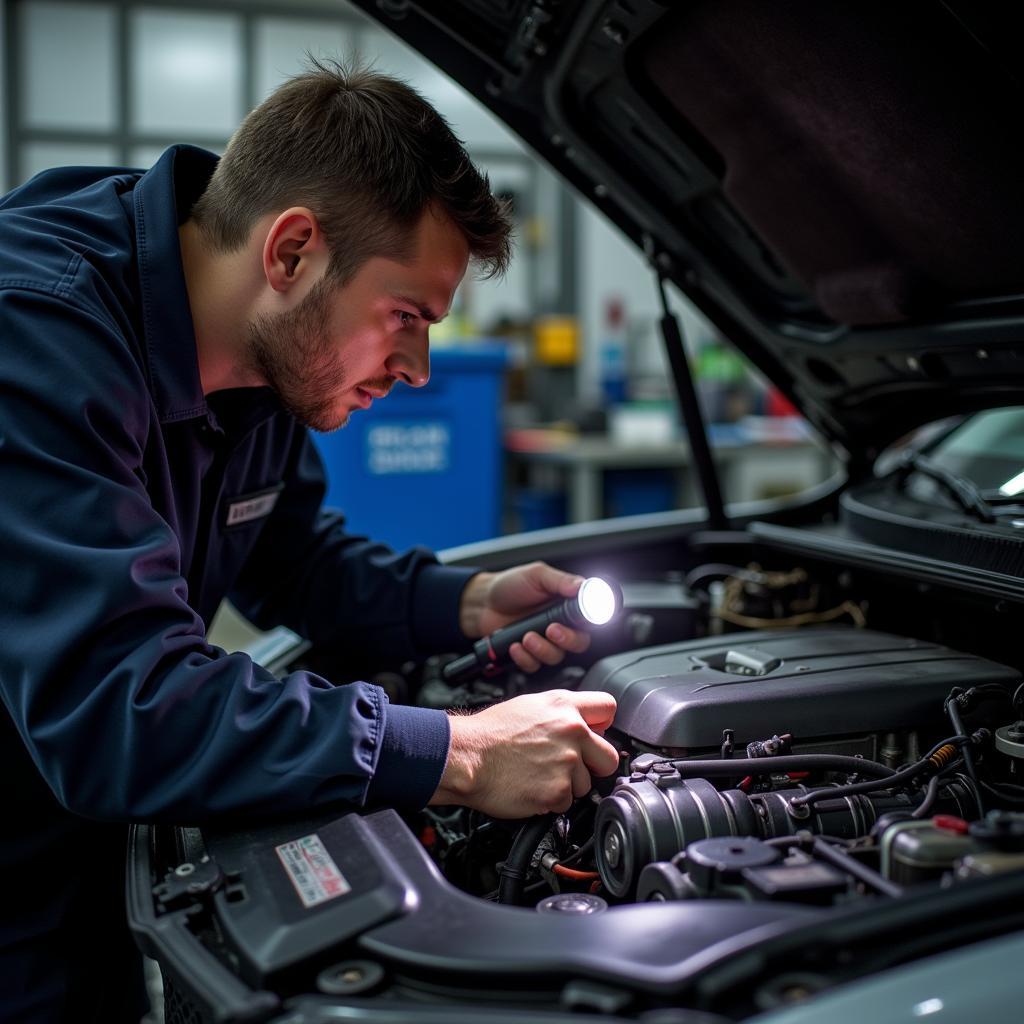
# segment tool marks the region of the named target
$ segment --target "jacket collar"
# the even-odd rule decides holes
[[[181,145],[168,148],[150,170],[141,177],[133,192],[135,227],[142,321],[150,375],[150,385],[161,422],[172,422],[206,415],[208,410],[201,385],[195,336],[182,263],[178,229],[203,191],[219,159],[213,154],[192,146]]]
[[[134,211],[142,316],[152,392],[162,424],[205,417],[216,432],[240,436],[282,409],[276,394],[268,388],[235,389],[213,395],[212,409],[202,391],[196,342],[183,267],[178,230],[205,188],[217,164],[218,156],[191,145],[176,145],[165,151],[151,169],[142,176],[134,190]]]

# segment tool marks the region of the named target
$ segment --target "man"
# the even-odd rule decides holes
[[[610,696],[562,692],[525,696],[468,717],[389,705],[381,690],[364,682],[339,686],[302,671],[278,681],[243,656],[211,647],[204,630],[225,594],[258,625],[285,623],[323,647],[393,662],[457,647],[579,587],[579,579],[539,563],[496,574],[442,567],[423,549],[401,554],[345,533],[340,515],[321,511],[323,472],[304,427],[331,431],[399,383],[420,387],[429,379],[428,328],[445,314],[471,259],[491,273],[503,270],[509,254],[506,217],[444,121],[413,91],[387,77],[318,66],[283,87],[244,121],[221,160],[191,147],[174,147],[147,173],[73,168],[44,173],[0,201],[0,273],[3,592],[0,598],[0,760],[8,791],[0,882],[0,1012],[5,1020],[130,1020],[139,1007],[121,902],[125,821],[185,822],[336,807],[460,802],[508,818],[564,808],[618,761],[602,734],[615,709]],[[528,672],[586,647],[585,635],[554,625],[513,648],[513,660]]]

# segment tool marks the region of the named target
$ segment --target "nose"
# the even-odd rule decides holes
[[[402,338],[384,365],[388,373],[412,387],[422,387],[429,381],[430,371],[428,331],[418,332],[405,332],[408,336]]]

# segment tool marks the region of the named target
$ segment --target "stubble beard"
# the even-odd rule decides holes
[[[314,431],[328,433],[347,424],[348,414],[339,417],[335,409],[337,398],[346,388],[348,376],[343,359],[334,349],[329,330],[331,288],[321,278],[294,310],[277,314],[257,314],[249,324],[247,352],[249,367],[277,393],[283,406],[299,422]]]

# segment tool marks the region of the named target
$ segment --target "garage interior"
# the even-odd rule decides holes
[[[473,96],[355,8],[334,0],[189,2],[5,0],[2,10],[4,99],[0,111],[0,186],[6,191],[46,167],[85,164],[148,168],[168,145],[185,141],[219,153],[243,114],[302,66],[304,55],[362,61],[409,81],[441,109],[497,191],[511,202],[516,224],[516,258],[503,281],[465,281],[447,321],[431,330],[434,383],[421,393],[398,388],[390,402],[341,433],[320,439],[332,480],[328,501],[345,509],[351,525],[399,548],[418,542],[440,550],[508,533],[697,505],[701,498],[670,382],[657,323],[660,310],[655,278],[645,260],[593,206],[584,202]],[[731,348],[682,296],[673,292],[729,501],[748,501],[794,493],[827,478],[836,466],[830,453],[790,405]],[[455,487],[472,472],[475,481],[443,513],[410,523],[390,498],[398,493],[427,501],[434,488]]]

